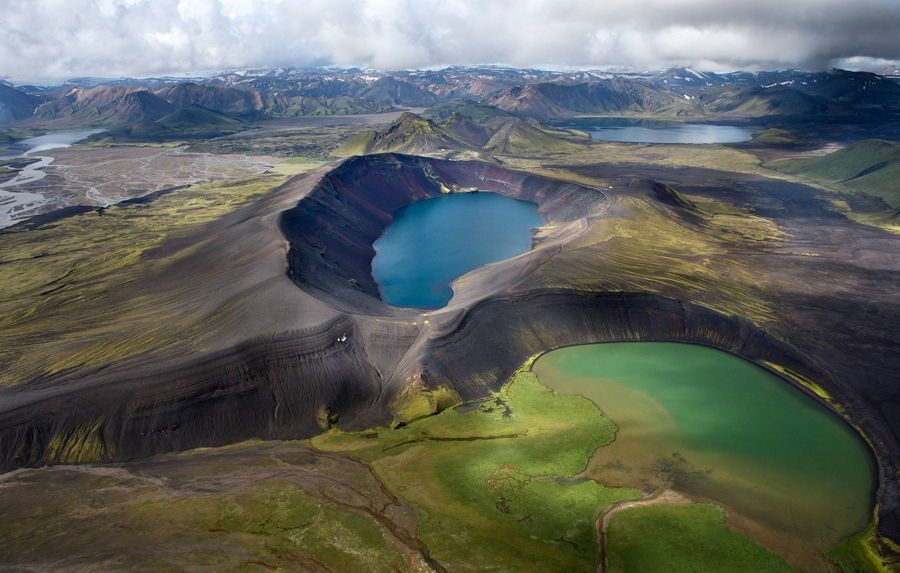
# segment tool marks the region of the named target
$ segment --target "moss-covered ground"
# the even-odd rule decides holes
[[[705,211],[691,224],[681,221],[669,212],[672,207],[651,203],[642,198],[622,197],[617,200],[616,208],[605,212],[601,223],[591,225],[571,246],[553,257],[531,277],[545,287],[621,291],[638,290],[663,294],[678,291],[695,301],[725,314],[745,316],[759,323],[772,320],[775,310],[766,293],[765,276],[730,254],[747,244],[763,248],[776,244],[785,236],[774,221],[749,214],[739,215],[737,208],[721,202],[698,199],[698,203]]]
[[[420,538],[431,548],[431,555],[453,570],[589,571],[598,564],[597,518],[603,510],[620,501],[644,499],[644,494],[636,490],[606,487],[595,481],[578,478],[592,452],[614,440],[615,423],[601,415],[594,404],[579,396],[560,396],[545,388],[531,371],[522,371],[500,392],[475,404],[470,403],[394,430],[356,434],[333,431],[313,439],[314,446],[325,451],[343,452],[368,462],[385,486],[421,511]],[[644,571],[792,571],[781,559],[725,526],[725,512],[715,505],[693,504],[679,508],[660,506],[624,510],[614,515],[607,548],[611,570]],[[666,551],[679,553],[675,560],[665,558]],[[697,543],[690,537],[707,536]]]
[[[116,467],[53,468],[12,473],[2,478],[4,520],[0,524],[0,565],[90,567],[147,571],[188,570],[243,571],[281,570],[344,571],[594,571],[601,563],[598,523],[606,523],[606,571],[676,572],[687,571],[790,571],[781,559],[728,527],[722,507],[683,500],[671,506],[638,490],[608,487],[580,476],[595,450],[614,441],[617,426],[584,397],[557,394],[541,384],[534,372],[522,370],[498,393],[390,428],[357,432],[330,431],[311,440],[312,449],[303,442],[250,442],[222,448],[197,450]],[[859,558],[869,537],[849,540],[828,555],[848,572],[880,571]],[[626,504],[603,520],[600,516],[620,502]]]
[[[100,214],[94,211],[53,221],[34,229],[14,228],[3,231],[0,246],[0,386],[11,386],[37,375],[119,360],[174,343],[190,345],[204,327],[190,320],[190,313],[174,312],[172,293],[162,293],[158,288],[145,291],[138,297],[125,297],[123,287],[155,281],[162,271],[193,252],[185,248],[166,255],[147,256],[163,243],[172,243],[206,224],[256,200],[287,180],[287,176],[312,169],[318,164],[301,160],[278,165],[272,173],[247,179],[204,183],[173,191],[144,204],[109,206]]]
[[[83,559],[142,570],[210,567],[221,570],[415,571],[430,566],[449,571],[593,571],[598,557],[595,521],[603,508],[617,501],[641,498],[641,491],[605,487],[594,481],[576,479],[595,449],[612,441],[616,427],[588,399],[557,395],[539,383],[533,373],[523,371],[501,393],[394,429],[356,433],[330,432],[313,440],[317,453],[302,444],[255,443],[169,456],[126,469],[57,469],[23,472],[6,478],[5,516],[0,532],[0,563],[29,564]],[[47,497],[40,493],[49,481],[57,485]],[[139,548],[128,545],[140,536]]]
[[[768,167],[790,174],[829,184],[834,188],[849,194],[866,194],[879,197],[894,211],[900,208],[900,189],[896,184],[900,171],[900,144],[881,140],[865,140],[824,156],[784,160],[772,162]]]
[[[423,511],[418,535],[431,549],[433,556],[455,571],[484,570],[486,555],[494,563],[488,570],[545,571],[590,570],[597,557],[595,520],[601,509],[612,502],[641,497],[636,490],[607,488],[594,481],[573,479],[584,468],[593,451],[614,439],[615,426],[590,402],[580,397],[557,396],[538,382],[533,372],[521,372],[504,390],[484,400],[425,418],[402,428],[370,434],[327,433],[313,440],[314,446],[322,450],[344,452],[368,461],[387,487]]]
[[[656,505],[626,509],[616,514],[607,533],[608,572],[648,572],[655,571],[673,573],[689,572],[726,573],[751,572],[786,572],[794,570],[776,556],[729,529],[725,523],[725,513],[720,507],[704,504],[692,504],[683,506]]]
[[[888,563],[883,556],[900,554],[900,549],[888,539],[878,536],[874,522],[871,527],[845,540],[826,553],[827,558],[839,566],[844,573],[886,573],[898,570],[898,563]]]
[[[301,444],[258,443],[173,456],[129,470],[108,468],[63,468],[6,477],[1,486],[15,495],[4,499],[4,519],[0,526],[0,568],[28,565],[60,570],[215,571],[343,571],[352,572],[427,571],[423,558],[405,528],[415,526],[415,518],[408,509],[393,505],[364,465],[337,457],[317,457]],[[51,479],[56,486],[46,490],[46,479]]]
[[[361,125],[331,125],[321,126],[298,127],[256,134],[239,135],[230,137],[213,139],[191,144],[188,150],[196,152],[260,155],[286,157],[305,157],[321,160],[331,158],[331,154],[338,148],[345,139],[351,138],[365,126]]]

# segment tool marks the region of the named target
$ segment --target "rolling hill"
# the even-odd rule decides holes
[[[276,91],[267,94],[251,89],[239,89],[232,87],[183,82],[151,90],[142,87],[100,86],[89,88],[73,87],[39,106],[30,120],[31,124],[52,127],[97,126],[116,128],[141,123],[153,122],[183,108],[197,107],[227,115],[240,120],[253,120],[274,117],[339,115],[382,112],[394,109],[392,105],[372,99],[349,96],[323,97],[304,96]]]
[[[488,144],[493,134],[491,129],[467,116],[460,113],[454,113],[445,120],[440,122],[440,127],[458,140],[465,142],[470,145],[480,148]]]
[[[207,109],[242,118],[253,118],[262,115],[264,111],[263,101],[258,92],[227,87],[206,86],[190,82],[185,82],[169,86],[153,91],[156,95],[177,106],[200,106]]]
[[[852,194],[863,194],[878,197],[893,209],[895,216],[900,210],[900,143],[878,140],[865,140],[825,156],[773,162],[767,166],[783,172],[827,183]]]
[[[567,130],[549,128],[536,122],[510,116],[494,116],[480,123],[458,112],[454,113],[444,121],[439,123],[407,111],[382,131],[370,130],[349,136],[335,154],[342,156],[392,152],[419,154],[430,154],[457,151],[475,151],[504,154],[518,154],[562,152],[580,147],[588,140],[583,136]]]
[[[557,153],[573,150],[590,141],[589,137],[574,133],[568,130],[551,128],[540,124],[534,120],[525,120],[520,118],[493,119],[485,125],[494,132],[487,143],[482,146],[483,150],[495,153],[518,155],[524,155],[546,153]]]
[[[344,95],[327,96],[321,95],[302,95],[290,89],[264,91],[256,89],[242,89],[185,82],[157,90],[153,93],[176,105],[183,106],[196,105],[235,117],[248,120],[278,117],[344,115],[389,111],[394,108],[391,103],[370,98]]]
[[[843,104],[862,108],[881,107],[895,109],[900,109],[900,84],[877,74],[866,72],[854,72],[837,69],[811,75],[810,77],[794,80],[791,85],[796,89],[812,95]]]
[[[475,149],[472,145],[455,137],[433,122],[415,114],[406,112],[382,131],[368,130],[350,136],[337,151],[338,155],[358,155],[389,152],[412,153],[418,154],[459,149]]]
[[[267,116],[274,117],[323,116],[365,114],[386,112],[395,110],[394,105],[369,99],[347,96],[323,97],[290,96],[279,94],[265,97],[264,108]]]
[[[169,114],[153,121],[148,120],[129,124],[94,136],[94,141],[165,141],[181,139],[204,139],[234,133],[247,127],[246,122],[200,106],[193,105],[180,108]]]
[[[822,98],[812,95],[784,86],[763,87],[755,86],[739,90],[731,93],[727,92],[713,97],[705,108],[712,112],[756,117],[767,116],[806,116],[827,113],[837,113],[841,111],[838,106]]]
[[[423,112],[422,116],[432,120],[441,121],[449,119],[452,115],[457,114],[467,117],[476,122],[480,122],[497,117],[509,118],[510,114],[496,107],[468,99],[463,98],[430,107]]]
[[[357,97],[387,104],[396,105],[425,106],[434,104],[438,98],[433,94],[410,83],[389,77],[384,77],[375,81],[354,95]]]
[[[73,88],[63,96],[42,104],[36,109],[30,121],[36,124],[53,127],[69,127],[92,126],[117,127],[145,122],[153,122],[176,111],[178,107],[146,90],[137,88],[99,86],[92,88]]]

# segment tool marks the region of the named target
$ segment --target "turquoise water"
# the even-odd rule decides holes
[[[749,129],[736,126],[700,124],[643,120],[631,120],[611,118],[592,118],[568,121],[558,125],[562,127],[586,131],[594,140],[625,142],[648,143],[701,144],[742,142],[750,140],[752,135]]]
[[[395,306],[422,308],[440,308],[452,298],[451,282],[467,272],[488,263],[518,255],[530,249],[532,229],[545,223],[534,204],[509,198],[493,193],[480,192],[452,194],[417,202],[397,212],[394,221],[374,244],[376,255],[373,261],[373,276],[378,284],[383,301]]]

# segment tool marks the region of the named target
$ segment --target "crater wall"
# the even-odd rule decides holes
[[[344,310],[386,314],[394,312],[380,302],[377,284],[372,277],[371,264],[375,254],[372,245],[392,221],[394,213],[414,202],[450,192],[482,190],[536,203],[540,212],[551,222],[566,222],[586,216],[603,208],[608,199],[601,190],[510,170],[493,164],[477,161],[451,161],[393,154],[352,157],[323,178],[307,197],[282,215],[281,227],[289,242],[289,275],[296,284]]]

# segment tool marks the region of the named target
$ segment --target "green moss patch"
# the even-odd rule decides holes
[[[794,570],[777,556],[754,544],[725,526],[725,513],[720,507],[704,504],[694,504],[683,506],[649,506],[625,509],[615,515],[608,531],[608,569],[609,573],[639,571],[645,573],[660,572],[671,573],[704,571],[728,573],[749,572],[785,572]]]
[[[559,396],[543,386],[532,372],[520,372],[505,389],[483,400],[449,410],[398,429],[366,434],[331,432],[312,440],[322,450],[343,451],[368,461],[386,486],[423,512],[418,536],[430,547],[433,557],[459,571],[490,569],[528,571],[591,570],[597,558],[595,519],[601,510],[612,502],[641,497],[639,490],[606,487],[594,481],[577,479],[595,449],[612,441],[616,426],[601,414],[594,404],[579,396]]]

